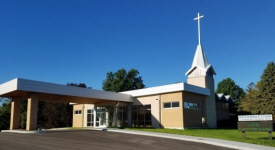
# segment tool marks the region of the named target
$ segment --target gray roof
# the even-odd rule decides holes
[[[203,49],[201,45],[198,45],[194,56],[193,62],[191,68],[187,71],[185,75],[188,75],[192,73],[192,72],[195,68],[199,68],[205,71],[206,73],[209,69],[213,74],[217,75],[216,74],[211,64],[209,63],[205,53],[204,53]]]

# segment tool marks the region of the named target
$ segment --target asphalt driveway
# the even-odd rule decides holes
[[[58,131],[35,134],[4,133],[0,131],[0,149],[3,150],[42,150],[65,149],[67,150],[70,149],[76,150],[77,149],[83,150],[100,149],[104,150],[117,149],[125,149],[129,150],[144,149],[156,150],[169,149],[194,150],[213,150],[217,149],[222,150],[229,150],[231,149],[217,146],[194,142],[189,142],[185,141],[162,138],[146,136],[120,133],[104,131],[86,130],[69,130],[67,131]]]

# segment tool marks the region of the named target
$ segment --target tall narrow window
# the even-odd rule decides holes
[[[94,126],[94,114],[92,109],[88,109],[90,110],[87,110],[87,126]]]

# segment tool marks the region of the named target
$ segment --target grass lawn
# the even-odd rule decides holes
[[[175,129],[162,129],[142,128],[124,128],[127,129],[132,130],[136,130],[152,132],[157,132],[175,134],[203,137],[214,138],[226,140],[241,142],[255,144],[263,145],[268,146],[275,147],[275,140],[274,131],[272,135],[273,140],[269,140],[268,137],[268,132],[246,132],[246,138],[242,138],[242,132],[241,132],[236,129],[187,129],[183,130]]]

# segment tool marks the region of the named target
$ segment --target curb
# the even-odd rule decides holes
[[[0,132],[7,133],[18,133],[29,134],[40,133],[44,133],[47,131],[42,130],[32,131],[18,130],[3,130]]]
[[[119,129],[109,129],[103,128],[105,129],[92,129],[90,130],[106,131],[122,133],[131,134],[148,136],[164,138],[179,140],[188,141],[192,142],[208,144],[218,146],[235,149],[242,150],[275,150],[275,148],[274,147],[264,146],[253,144],[238,142],[224,140],[211,138],[198,137],[192,136],[179,135],[175,134],[161,133],[153,132],[139,131],[135,131]]]

